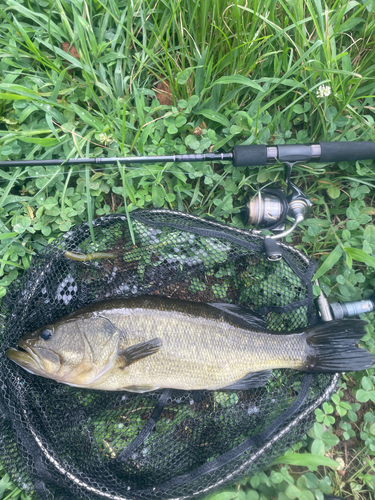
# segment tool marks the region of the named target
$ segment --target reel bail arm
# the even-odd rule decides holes
[[[292,163],[284,160],[286,167],[286,175],[287,191],[291,193],[286,198],[288,209],[286,216],[288,216],[295,219],[290,229],[276,235],[269,237],[273,239],[280,239],[286,236],[292,232],[298,224],[304,220],[308,214],[312,206],[311,202],[298,186],[291,182],[290,178],[293,166],[296,162]]]

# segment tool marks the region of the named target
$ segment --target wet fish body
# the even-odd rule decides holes
[[[224,304],[207,304],[181,301],[158,297],[140,297],[131,299],[117,299],[94,304],[24,336],[17,344],[24,350],[9,349],[8,357],[30,372],[75,386],[93,389],[142,392],[164,388],[172,388],[186,390],[246,389],[266,384],[272,369],[291,368],[296,370],[326,372],[361,370],[373,366],[375,359],[370,353],[357,347],[358,340],[364,335],[364,322],[360,320],[335,321],[315,326],[311,329],[290,334],[274,334],[266,330],[264,322],[243,308]]]

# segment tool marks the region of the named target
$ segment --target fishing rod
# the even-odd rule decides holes
[[[140,164],[215,161],[231,161],[235,167],[270,165],[278,163],[286,164],[286,175],[287,193],[280,189],[264,189],[246,203],[241,213],[244,224],[251,223],[256,227],[262,227],[277,233],[272,236],[264,237],[264,251],[269,261],[276,261],[282,258],[279,246],[275,240],[290,234],[307,216],[311,207],[311,203],[307,196],[290,180],[293,164],[304,162],[330,163],[344,161],[357,161],[371,159],[375,159],[375,142],[345,141],[347,142],[321,142],[317,144],[293,144],[269,146],[265,145],[240,145],[234,147],[233,152],[223,153],[188,154],[156,156],[137,156],[98,158],[97,157],[64,159],[34,160],[14,160],[0,161],[0,167],[44,166],[59,165],[83,165]],[[322,292],[318,300],[318,308],[323,321],[348,317],[375,310],[375,298],[362,301],[330,304]],[[292,226],[285,231],[285,222],[288,216],[294,220]]]
[[[272,240],[280,239],[291,233],[307,216],[311,207],[311,203],[307,196],[290,180],[293,164],[312,161],[319,163],[327,163],[345,161],[356,161],[370,159],[375,159],[375,142],[369,142],[351,141],[349,142],[321,142],[317,144],[288,144],[270,146],[264,145],[239,145],[234,147],[233,152],[226,153],[180,154],[157,156],[136,156],[100,158],[96,157],[64,159],[32,160],[14,160],[0,161],[0,167],[8,167],[66,165],[81,165],[140,164],[215,161],[231,161],[235,167],[248,167],[274,164],[279,163],[286,165],[286,180],[287,190],[275,189],[270,188],[259,190],[256,196],[248,200],[242,210],[241,214],[244,224],[252,224],[254,229],[261,228],[270,230],[275,233],[265,239],[265,251],[269,260],[277,260],[282,257],[276,244],[272,244]],[[290,228],[285,231],[285,222],[288,217],[294,220]]]
[[[0,167],[40,166],[61,165],[76,165],[89,164],[93,165],[108,164],[142,164],[178,162],[227,161],[232,161],[235,167],[250,166],[257,166],[278,163],[292,163],[313,161],[320,163],[346,161],[355,161],[369,159],[375,159],[375,143],[369,141],[365,142],[355,141],[351,142],[321,142],[317,144],[293,144],[272,146],[260,145],[240,145],[234,147],[233,152],[222,153],[189,154],[154,156],[136,156],[100,158],[96,157],[65,159],[31,160],[14,160],[0,161]]]

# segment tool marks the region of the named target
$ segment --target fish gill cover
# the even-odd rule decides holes
[[[168,389],[139,394],[78,389],[30,374],[5,357],[8,348],[15,347],[21,335],[50,323],[85,306],[104,299],[150,295],[200,302],[227,302],[246,307],[264,316],[269,330],[286,333],[313,324],[316,320],[313,308],[312,279],[316,265],[291,247],[281,244],[283,259],[277,262],[268,261],[262,251],[262,237],[209,220],[166,210],[139,210],[131,214],[135,245],[132,240],[126,218],[121,215],[108,216],[94,221],[94,242],[91,237],[88,224],[74,228],[35,256],[28,274],[13,284],[3,301],[2,310],[5,320],[1,328],[0,359],[0,450],[4,465],[14,481],[37,499],[85,498],[90,499],[185,499],[209,493],[215,488],[232,483],[265,467],[301,438],[314,421],[314,411],[335,389],[338,377],[331,374],[307,374],[291,370],[274,370],[273,375],[263,388],[232,391],[180,391]],[[84,261],[71,258],[76,254],[94,254],[103,253],[102,257]]]

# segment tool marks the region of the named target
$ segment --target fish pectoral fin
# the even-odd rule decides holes
[[[264,370],[266,371],[254,372],[249,373],[245,376],[229,386],[224,387],[219,390],[246,390],[259,387],[264,386],[272,375],[272,370]]]
[[[125,362],[125,366],[128,366],[133,363],[139,360],[156,353],[161,349],[162,345],[162,341],[160,338],[156,338],[129,347],[122,351],[120,351],[118,355],[123,357]]]
[[[119,391],[127,391],[137,393],[142,393],[151,391],[159,389],[161,387],[154,385],[130,385],[132,386],[123,387],[116,389]]]
[[[258,315],[249,309],[234,304],[226,303],[209,303],[207,304],[226,313],[232,316],[233,319],[240,327],[251,328],[258,330],[266,330],[266,321],[262,316]]]

